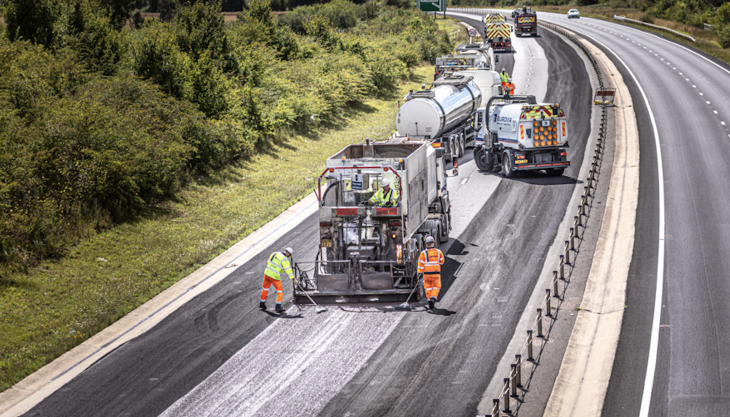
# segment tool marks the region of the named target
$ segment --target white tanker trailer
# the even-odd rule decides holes
[[[445,149],[446,154],[449,159],[462,156],[467,143],[473,141],[476,136],[472,123],[472,117],[482,102],[482,91],[474,81],[474,77],[460,74],[453,74],[436,80],[432,85],[432,89],[413,93],[412,99],[404,103],[399,109],[396,119],[396,129],[400,135],[421,139],[431,140],[435,147],[441,147]]]

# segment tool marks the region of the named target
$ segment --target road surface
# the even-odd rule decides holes
[[[574,50],[552,35],[524,42],[536,59],[532,70],[546,85],[531,85],[536,92],[544,91],[546,100],[559,102],[570,117],[571,147],[568,157],[574,162],[563,177],[547,177],[539,173],[523,174],[512,180],[475,171],[473,162],[462,163],[459,177],[449,179],[456,221],[448,249],[439,308],[428,314],[421,305],[408,314],[387,308],[333,308],[322,314],[290,307],[284,317],[257,311],[261,271],[269,252],[291,245],[301,260],[315,257],[317,218],[312,216],[283,238],[208,291],[179,309],[150,331],[108,355],[28,412],[28,416],[155,415],[422,415],[472,416],[532,291],[575,185],[589,131],[591,88],[585,68],[568,64],[581,61]],[[286,285],[285,297],[291,300],[291,286]],[[509,65],[509,59],[503,58],[499,65]],[[528,80],[514,80],[518,84],[528,85]]]

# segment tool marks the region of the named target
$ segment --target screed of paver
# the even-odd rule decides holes
[[[615,108],[616,148],[607,204],[599,237],[581,306],[563,361],[544,414],[545,417],[578,416],[587,417],[600,415],[610,377],[622,322],[625,299],[626,282],[633,251],[639,180],[639,145],[638,128],[630,93],[616,67],[601,51],[586,41],[582,41],[602,65],[609,81],[616,89]]]

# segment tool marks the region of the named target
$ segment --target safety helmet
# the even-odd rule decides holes
[[[293,249],[290,247],[286,247],[283,251],[289,254],[289,257],[293,256]]]
[[[509,77],[508,82],[510,82],[511,84],[512,80],[511,77],[510,79]]]
[[[430,235],[425,238],[426,245],[427,244],[433,244],[435,243],[435,239],[431,236]]]
[[[502,68],[502,72],[505,72],[507,70],[504,68]]]
[[[426,87],[426,85],[424,82],[421,87],[424,88]]]
[[[385,179],[382,179],[381,183],[381,187],[389,186],[390,185],[390,181],[389,180],[384,178]]]

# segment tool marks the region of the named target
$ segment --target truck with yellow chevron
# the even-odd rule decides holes
[[[537,103],[534,96],[493,96],[487,103],[486,107],[479,109],[476,114],[475,125],[477,129],[477,145],[474,150],[474,159],[478,169],[485,172],[500,170],[507,179],[513,177],[517,171],[544,170],[548,176],[560,176],[570,164],[567,156],[568,138],[567,118],[559,103]]]
[[[511,31],[509,25],[504,21],[498,21],[495,19],[490,20],[486,18],[485,27],[485,39],[493,49],[495,51],[511,51]]]

